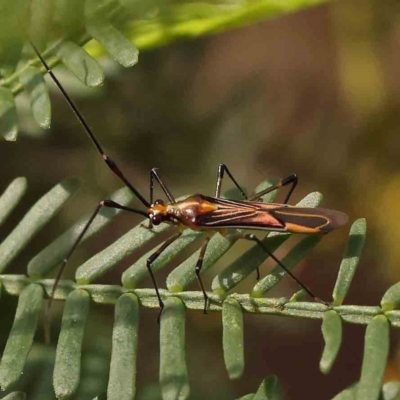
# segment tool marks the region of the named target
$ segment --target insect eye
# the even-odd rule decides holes
[[[163,200],[159,200],[161,199],[155,201],[155,205],[164,205],[164,204]]]
[[[162,221],[161,216],[160,214],[156,214],[151,217],[151,222],[152,220],[153,225],[159,225]]]

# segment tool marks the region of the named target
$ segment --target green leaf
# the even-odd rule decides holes
[[[13,1],[1,1],[0,26],[0,74],[2,77],[6,77],[12,74],[12,71],[15,67],[21,54],[22,47],[24,42],[27,38],[27,30],[25,29],[28,25],[29,19],[29,8],[30,2],[26,0],[17,0]]]
[[[87,30],[90,35],[104,46],[109,54],[120,64],[125,67],[131,67],[137,63],[139,54],[138,49],[118,30],[106,20],[98,16],[92,18],[87,22],[86,27]]]
[[[13,180],[3,193],[0,198],[0,226],[4,222],[18,204],[25,193],[27,188],[27,181],[25,177],[20,177]]]
[[[55,18],[56,24],[59,24],[68,37],[72,37],[80,33],[80,31],[84,30],[85,16],[85,6],[90,1],[74,0],[57,0],[55,3]]]
[[[381,305],[382,309],[386,312],[393,310],[400,307],[400,282],[398,282],[387,290],[381,300]]]
[[[283,397],[283,392],[278,383],[278,379],[276,375],[269,375],[264,379],[255,395],[254,394],[253,400],[283,400],[284,396]]]
[[[155,18],[139,20],[129,26],[128,35],[136,44],[140,50],[145,49],[151,49],[170,44],[177,40],[195,39],[207,35],[219,33],[227,30],[246,25],[270,18],[300,10],[304,8],[324,3],[326,0],[305,0],[283,1],[259,0],[255,2],[216,2],[216,4],[208,4],[204,2],[184,3],[174,3],[171,7],[166,7],[156,14]],[[92,44],[93,52],[100,52],[94,43]]]
[[[58,399],[68,399],[75,393],[78,387],[80,379],[82,345],[89,308],[90,298],[87,292],[83,290],[76,290],[70,293],[66,301],[62,320],[62,324],[56,352],[56,358],[53,377],[53,384],[56,395]]]
[[[223,302],[222,312],[223,334],[223,348],[225,365],[230,379],[239,379],[243,373],[245,364],[244,355],[244,342],[243,319],[243,313],[240,304],[235,299],[229,298]]]
[[[254,398],[255,394],[256,393],[251,393],[247,394],[237,399],[238,400],[252,400]]]
[[[29,31],[29,36],[33,43],[40,49],[44,48],[49,38],[52,25],[51,22],[53,15],[53,0],[30,0],[30,8]]]
[[[128,232],[104,250],[92,257],[78,268],[75,275],[76,280],[80,284],[86,284],[94,281],[103,275],[121,260],[136,250],[140,248],[159,234],[169,229],[170,227],[163,224],[155,227],[151,230],[147,228],[148,222],[149,221],[145,220]]]
[[[226,268],[225,268],[216,276],[214,278],[212,282],[212,291],[219,295],[223,295],[233,288],[253,272],[268,258],[268,254],[257,243],[255,245],[234,261]],[[263,239],[263,243],[267,246],[269,250],[273,252],[290,237],[290,234],[280,235],[281,236],[268,237],[268,235]]]
[[[90,56],[87,52],[75,43],[69,41],[67,42],[63,42],[59,47],[57,51],[57,55],[62,61],[65,66],[84,84],[90,87],[94,87],[102,85],[104,81],[104,73],[101,67],[95,59]]]
[[[154,273],[160,270],[169,264],[169,263],[189,246],[203,238],[205,234],[204,232],[196,232],[188,229],[183,232],[181,237],[163,251],[159,257],[154,262],[151,267]],[[125,288],[136,288],[140,283],[142,281],[150,275],[147,268],[147,260],[151,255],[155,253],[155,249],[153,249],[145,254],[124,272],[122,276],[122,283]]]
[[[381,400],[400,400],[400,382],[388,382],[383,386],[382,393],[383,399]]]
[[[178,399],[183,400],[189,398],[190,390],[187,371],[185,351],[185,308],[181,300],[175,297],[170,297],[165,301],[160,323],[160,382],[163,400],[174,400]]]
[[[29,396],[27,400],[35,399],[39,400],[50,399],[55,399],[54,391],[52,385],[52,375],[54,367],[54,361],[55,349],[53,346],[49,346],[42,343],[43,335],[39,335],[32,348],[29,355],[22,379],[18,385],[24,387]]]
[[[19,391],[17,392],[13,392],[2,398],[2,400],[26,400],[27,398],[26,393],[24,393]]]
[[[20,222],[9,235],[0,245],[0,272],[2,272],[9,264],[26,246],[30,241],[40,230],[59,210],[66,201],[75,193],[79,186],[79,182],[75,177],[64,181],[54,187],[33,205]]]
[[[357,383],[354,383],[344,390],[336,395],[332,400],[354,400],[356,395],[357,389]]]
[[[71,250],[78,237],[81,233],[92,214],[86,215],[65,232],[48,246],[46,247],[31,260],[28,265],[28,275],[33,279],[38,279],[50,272],[59,265]],[[111,222],[114,217],[119,214],[122,210],[103,207],[82,239],[81,244],[94,235],[99,232]],[[129,188],[124,187],[113,193],[109,198],[122,205],[128,205],[134,197]]]
[[[364,349],[364,353],[361,376],[357,389],[356,396],[356,400],[374,400],[378,398],[381,390],[385,370],[388,357],[389,347],[389,323],[386,317],[381,315],[375,317],[368,325],[366,331]]]
[[[138,336],[139,312],[139,305],[137,297],[133,294],[124,294],[118,300],[115,307],[115,316],[112,343],[112,350],[108,388],[107,395],[108,400],[128,400],[135,398],[136,386],[136,364]]]
[[[200,255],[200,249],[193,254],[170,273],[167,278],[167,287],[170,292],[174,293],[183,291],[184,289],[196,279],[195,266]],[[202,274],[217,262],[233,245],[236,241],[236,239],[224,237],[218,233],[212,237],[208,245],[204,256],[204,260],[201,271]]]
[[[328,310],[330,311],[325,312],[322,325],[322,331],[325,344],[324,350],[320,362],[320,370],[325,374],[329,373],[336,358],[341,345],[342,335],[342,321],[340,317],[337,312],[333,310]]]
[[[281,261],[284,266],[290,271],[302,260],[308,255],[321,240],[321,236],[309,236],[301,240]],[[257,282],[253,289],[252,294],[253,297],[260,297],[264,296],[266,292],[270,290],[286,276],[286,271],[283,270],[280,265],[276,265],[268,275]]]
[[[28,93],[30,98],[30,105],[35,119],[39,126],[45,129],[50,128],[51,118],[51,107],[48,89],[42,73],[37,69],[33,67],[29,67],[20,72],[20,80],[25,89]]]
[[[12,328],[5,347],[0,366],[0,383],[2,390],[6,390],[13,384],[19,380],[23,371],[33,340],[37,327],[39,317],[42,309],[43,297],[43,289],[39,284],[32,283],[23,290],[20,296],[16,313]]]
[[[337,306],[342,304],[347,294],[360,259],[366,236],[366,221],[364,218],[360,218],[353,223],[349,235],[349,239],[339,271],[336,283],[333,292],[333,304]]]
[[[293,294],[289,300],[289,302],[299,302],[303,300],[306,295],[307,297],[307,292],[302,288]]]
[[[8,141],[15,141],[17,137],[18,130],[17,125],[17,114],[14,99],[11,90],[0,86],[0,135],[4,137]]]

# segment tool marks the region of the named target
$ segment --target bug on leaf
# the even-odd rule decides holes
[[[74,103],[35,46],[32,44],[36,54],[55,83],[107,165],[114,174],[118,176],[144,206],[146,211],[121,205],[111,200],[104,200],[99,203],[62,263],[53,287],[49,303],[50,307],[58,284],[66,264],[82,239],[100,210],[104,207],[119,209],[145,216],[149,219],[149,230],[154,225],[165,223],[179,227],[178,231],[161,245],[147,260],[147,267],[154,286],[161,310],[164,305],[152,269],[152,265],[162,252],[182,235],[182,230],[187,229],[207,232],[195,269],[200,286],[204,296],[204,313],[206,313],[208,298],[200,274],[205,253],[211,236],[217,232],[226,235],[231,228],[313,234],[325,234],[346,224],[348,219],[347,215],[339,211],[320,208],[307,208],[292,206],[287,204],[298,182],[297,175],[293,174],[276,184],[248,197],[233,176],[225,164],[218,165],[215,196],[211,197],[198,194],[189,197],[181,201],[177,201],[160,177],[156,168],[152,169],[150,173],[150,196],[149,201],[134,187],[114,161],[107,155],[93,132]],[[252,233],[235,233],[233,237],[254,241],[289,275],[312,297],[317,301],[321,301],[273,254],[257,236]],[[221,198],[221,184],[226,173],[243,196],[241,201]],[[283,204],[261,202],[259,197],[285,186],[291,186]],[[161,200],[154,200],[153,193],[156,180],[168,199],[168,204]],[[257,279],[259,274],[257,269]]]

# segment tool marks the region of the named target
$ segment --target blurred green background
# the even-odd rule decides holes
[[[400,64],[400,7],[398,3],[364,0],[336,2],[193,41],[180,41],[163,48],[141,52],[139,64],[126,71],[107,58],[100,60],[108,73],[105,85],[100,89],[88,89],[60,69],[55,70],[103,145],[143,194],[148,195],[149,168],[157,167],[175,196],[197,192],[210,195],[214,193],[217,163],[225,162],[241,184],[251,190],[266,177],[285,177],[293,172],[299,174],[299,185],[291,201],[295,203],[312,190],[324,193],[323,206],[347,212],[352,220],[365,216],[368,224],[368,240],[346,304],[377,305],[386,289],[400,279],[399,212],[400,184],[400,85],[398,75]],[[236,382],[229,381],[223,365],[221,315],[187,312],[187,360],[193,399],[232,399],[254,391],[267,374],[276,373],[288,399],[328,399],[359,378],[365,327],[345,324],[342,350],[332,372],[326,377],[317,369],[323,345],[319,321],[245,315],[245,345],[246,367],[244,376]],[[0,188],[4,188],[16,176],[27,176],[29,184],[28,193],[15,213],[1,229],[3,238],[37,198],[66,177],[79,176],[83,182],[81,191],[37,237],[14,264],[12,273],[23,273],[29,259],[82,215],[90,213],[99,202],[121,184],[106,167],[58,92],[53,90],[53,121],[51,131],[44,134],[22,113],[23,134],[16,142],[0,142],[2,165]],[[86,336],[85,376],[79,398],[91,398],[106,389],[113,315],[112,307],[93,305]],[[321,298],[329,300],[349,231],[347,227],[329,235],[295,270],[297,276]],[[157,389],[159,356],[157,312],[143,309],[140,324],[138,374],[139,399],[159,399]],[[109,244],[137,223],[139,217],[120,214],[107,229],[84,245],[74,256],[67,273],[71,277],[79,264]],[[30,355],[30,368],[23,378],[33,394],[40,391],[31,376],[39,377],[45,391],[51,389],[51,372],[55,354],[40,344],[42,338],[38,336],[38,343]],[[386,380],[400,380],[398,333],[394,328]],[[250,246],[241,242],[204,276],[207,289],[214,275]],[[270,295],[290,296],[298,287],[287,277]],[[137,258],[135,253],[101,282],[119,283],[121,272]],[[0,336],[3,344],[7,336],[17,299],[9,299],[10,315],[4,316]],[[276,254],[283,256],[298,239],[292,237]],[[252,276],[237,289],[248,293],[255,283]],[[167,271],[157,274],[157,280],[163,287]],[[261,269],[262,276],[274,265],[268,261]],[[27,101],[21,96],[22,108]]]

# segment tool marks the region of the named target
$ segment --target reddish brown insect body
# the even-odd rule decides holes
[[[182,201],[165,205],[160,199],[148,209],[148,217],[155,226],[163,222],[181,226],[196,230],[214,230],[232,228],[250,229],[314,234],[319,233],[327,233],[347,223],[348,219],[347,215],[338,211],[321,208],[308,208],[291,206],[285,204],[230,200],[205,196],[200,194],[196,194]]]

